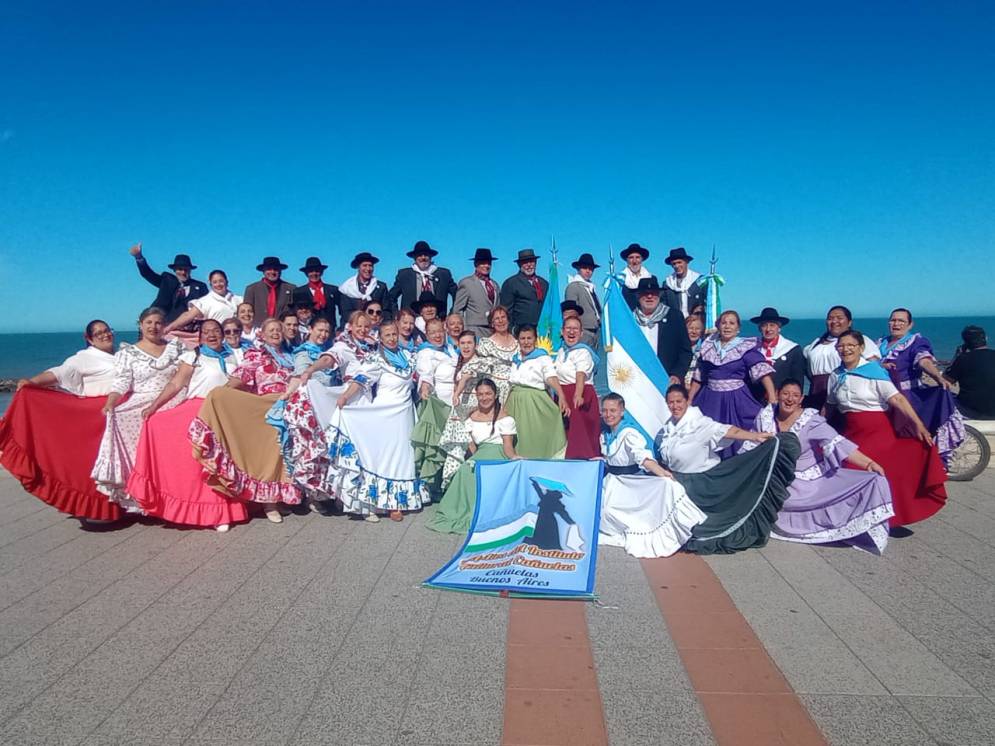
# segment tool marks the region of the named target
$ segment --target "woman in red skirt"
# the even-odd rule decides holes
[[[555,357],[555,369],[570,411],[566,421],[566,435],[567,441],[565,459],[589,459],[599,457],[601,453],[600,437],[601,427],[599,404],[593,381],[598,355],[587,345],[580,342],[583,331],[580,319],[575,316],[564,321],[562,327],[563,344]]]
[[[864,336],[850,329],[839,336],[836,346],[843,364],[830,375],[826,408],[843,413],[845,420],[844,435],[856,444],[862,452],[882,466],[891,488],[895,514],[890,520],[893,536],[909,535],[907,531],[894,531],[900,527],[926,519],[938,511],[946,502],[945,471],[929,432],[908,401],[893,384],[887,371],[877,362],[864,363],[861,358],[864,346]],[[887,412],[895,409],[914,429],[915,437],[899,437]]]
[[[114,332],[103,320],[94,320],[87,325],[84,335],[87,347],[69,358],[61,365],[18,382],[17,391],[0,423],[0,462],[22,485],[26,491],[63,512],[87,522],[99,523],[117,520],[122,515],[119,506],[97,491],[90,474],[99,449],[106,421],[103,410],[115,373]]]

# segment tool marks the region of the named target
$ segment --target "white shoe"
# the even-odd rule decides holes
[[[230,524],[221,524],[215,527],[216,532],[221,533],[228,532],[230,528]]]
[[[283,518],[279,510],[274,509],[265,511],[266,518],[271,522],[275,524],[279,524],[283,522]]]
[[[376,523],[381,521],[380,517],[374,513],[370,513],[364,517],[364,520],[371,523]]]

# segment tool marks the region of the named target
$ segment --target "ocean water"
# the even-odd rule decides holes
[[[29,376],[60,363],[83,346],[83,341],[79,332],[58,332],[27,334],[0,334],[0,379],[16,379]],[[925,317],[916,319],[915,328],[932,342],[937,357],[941,360],[951,360],[957,347],[961,344],[960,332],[967,324],[979,324],[991,335],[995,335],[995,316],[982,317]],[[795,319],[782,329],[785,336],[804,345],[823,333],[825,328],[824,319]],[[887,333],[887,318],[857,318],[853,319],[855,328],[875,339]],[[137,336],[136,332],[118,332],[117,341],[134,342]],[[11,394],[0,391],[0,414],[5,410]],[[753,333],[754,328],[746,320],[743,329],[745,334]]]

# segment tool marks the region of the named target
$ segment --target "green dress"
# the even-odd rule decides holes
[[[418,476],[428,487],[435,500],[440,492],[443,469],[447,456],[446,450],[440,446],[440,440],[451,412],[452,408],[433,394],[418,404],[416,423],[411,436],[412,445],[414,449],[415,463]]]
[[[566,447],[566,439],[561,411],[546,391],[515,383],[512,387],[505,409],[508,415],[514,418],[517,429],[516,452],[525,459],[563,459]]]

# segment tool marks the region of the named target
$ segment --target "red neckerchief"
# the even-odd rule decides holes
[[[484,284],[489,302],[493,304],[496,300],[496,285],[489,275],[482,275],[477,272],[475,272],[477,279]]]
[[[537,276],[533,274],[533,275],[526,277],[532,286],[536,293],[537,299],[539,303],[543,303],[544,296],[541,285]]]
[[[276,290],[280,282],[280,280],[273,282],[264,277],[263,281],[268,288],[267,307],[267,315],[270,319],[276,317],[277,309],[277,303]]]
[[[323,288],[323,283],[320,279],[316,281],[308,280],[308,285],[312,292],[314,309],[319,311],[326,307],[326,300]]]
[[[769,342],[766,339],[762,339],[762,348],[765,358],[768,362],[772,360],[773,351],[779,342],[779,335]]]

